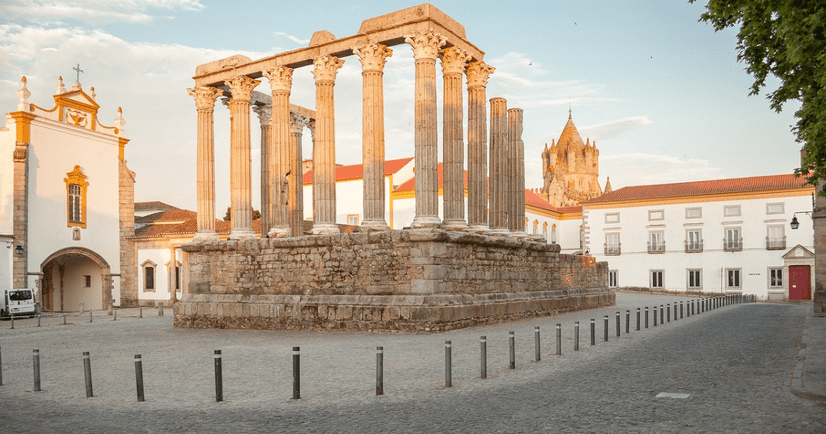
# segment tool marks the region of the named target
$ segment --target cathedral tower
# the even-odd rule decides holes
[[[545,149],[542,154],[544,184],[540,196],[552,205],[556,207],[576,206],[583,201],[598,197],[603,193],[598,181],[599,171],[599,151],[596,146],[596,142],[592,142],[588,138],[584,143],[569,113],[569,118],[559,138],[555,143],[552,139],[550,148],[546,143]]]

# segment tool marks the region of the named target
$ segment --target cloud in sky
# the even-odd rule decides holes
[[[23,0],[9,0],[4,7],[11,14],[22,20],[42,23],[61,22],[67,19],[76,20],[87,23],[96,23],[118,21],[142,23],[148,23],[157,18],[168,18],[162,15],[157,15],[158,11],[173,11],[177,10],[192,11],[201,11],[206,7],[197,0],[67,0],[55,1]]]
[[[296,43],[305,45],[309,43],[311,41],[308,39],[301,39],[292,35],[282,32],[278,31],[273,33],[274,36],[282,36]]]
[[[600,155],[600,172],[601,184],[604,188],[605,176],[610,177],[612,186],[615,190],[625,186],[658,184],[682,182],[715,179],[725,176],[721,168],[713,166],[708,160],[696,159],[683,159],[671,156],[640,153],[628,153],[615,155]]]
[[[593,140],[608,140],[616,137],[624,132],[648,125],[653,123],[646,114],[642,116],[636,116],[613,120],[593,125],[577,127],[582,136],[589,137]]]

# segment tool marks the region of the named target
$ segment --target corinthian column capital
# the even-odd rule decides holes
[[[187,90],[190,95],[192,95],[195,100],[196,108],[199,110],[213,110],[216,98],[222,94],[221,90],[216,88],[205,86],[199,86],[194,88],[188,88]]]
[[[386,58],[392,56],[393,50],[384,45],[375,43],[377,44],[365,44],[352,48],[355,55],[358,55],[362,65],[363,72],[382,72],[386,61]]]
[[[232,101],[246,102],[250,102],[252,94],[254,88],[260,84],[260,81],[242,75],[233,79],[225,81],[225,84],[230,88],[232,95]]]
[[[443,75],[447,76],[452,75],[461,75],[464,71],[468,61],[470,61],[472,57],[467,52],[467,51],[458,47],[449,47],[439,51],[442,62]]]
[[[258,115],[261,126],[264,127],[269,126],[272,115],[272,105],[263,105],[255,104],[250,108]]]
[[[272,91],[284,91],[289,92],[291,88],[293,69],[285,66],[276,66],[278,67],[263,71],[262,74],[269,79],[270,84]]]
[[[430,59],[435,60],[438,56],[439,50],[446,42],[446,37],[438,34],[431,30],[426,32],[416,32],[409,36],[405,36],[405,42],[411,45],[415,60],[426,59]]]
[[[486,87],[487,81],[489,77],[495,70],[495,68],[481,61],[475,61],[467,65],[467,82],[468,88]]]
[[[315,59],[313,63],[314,67],[312,73],[316,82],[334,82],[337,72],[343,65],[344,61],[334,56],[328,55],[324,55]]]
[[[310,118],[306,116],[297,113],[291,112],[290,115],[291,123],[290,121],[291,129],[293,134],[302,134],[304,127],[309,125],[310,121]]]

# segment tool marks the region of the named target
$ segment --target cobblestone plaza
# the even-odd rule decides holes
[[[144,309],[142,320],[137,310],[119,311],[117,321],[98,310],[90,324],[88,314],[69,316],[64,327],[62,317],[44,317],[39,328],[36,319],[17,320],[13,331],[8,321],[0,324],[3,384],[0,388],[0,425],[8,432],[751,432],[826,432],[826,408],[815,400],[798,397],[792,390],[822,388],[822,344],[806,346],[805,338],[823,327],[824,318],[812,317],[810,305],[753,303],[731,305],[678,319],[644,327],[644,308],[698,300],[672,296],[619,293],[614,307],[432,334],[175,329],[170,315],[158,318],[156,310]],[[222,349],[224,402],[215,403],[213,353]],[[292,349],[301,347],[301,400],[292,400]],[[142,354],[146,402],[136,402],[134,355]],[[384,346],[384,396],[375,396],[376,346]],[[95,398],[85,398],[82,351],[90,351]],[[453,388],[444,385],[444,341],[452,341]],[[42,392],[33,392],[32,349],[40,349]],[[487,336],[488,379],[480,379],[480,337]],[[508,331],[515,331],[516,370],[509,369]],[[534,327],[541,331],[541,362],[534,361]],[[555,324],[562,324],[562,356],[555,355]],[[580,321],[580,351],[574,352],[573,322]],[[590,319],[596,319],[596,345],[590,346]],[[636,307],[643,311],[642,331],[636,331]],[[604,343],[604,316],[609,315],[609,340]],[[621,337],[616,337],[616,312],[621,312]],[[662,392],[689,395],[685,398],[656,397]],[[630,333],[625,334],[626,310],[630,310]]]

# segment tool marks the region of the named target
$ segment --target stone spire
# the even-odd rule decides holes
[[[18,111],[29,111],[28,99],[31,95],[31,92],[27,88],[27,80],[24,75],[21,79],[21,86],[17,93],[19,98],[18,107],[17,106]]]
[[[609,193],[613,191],[612,187],[610,183],[610,177],[607,177],[606,182],[606,184],[604,189],[603,194],[605,194]]]

